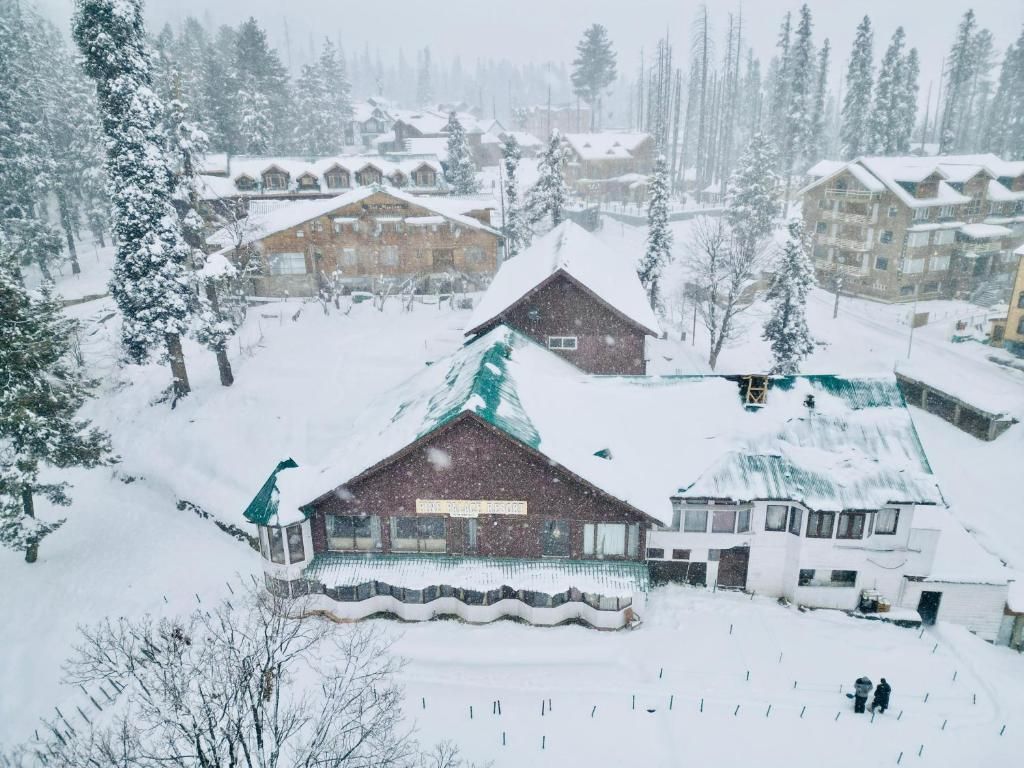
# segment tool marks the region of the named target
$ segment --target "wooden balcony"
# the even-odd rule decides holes
[[[872,244],[869,240],[854,240],[845,238],[830,236],[819,236],[818,243],[822,245],[836,247],[845,250],[860,252],[866,252],[871,250]]]
[[[835,187],[827,187],[825,191],[826,197],[846,199],[849,200],[861,200],[868,201],[875,198],[878,194],[867,190],[859,189],[846,189]]]

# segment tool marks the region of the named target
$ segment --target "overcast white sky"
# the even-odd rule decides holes
[[[585,26],[596,21],[606,26],[619,54],[620,72],[634,73],[641,45],[649,50],[667,27],[673,39],[685,44],[698,2],[694,0],[511,0],[507,2],[467,0],[147,0],[147,18],[154,29],[168,21],[175,25],[187,15],[208,16],[216,23],[233,23],[252,14],[265,26],[284,57],[283,19],[287,16],[292,47],[307,46],[310,36],[340,38],[348,50],[361,49],[365,40],[387,58],[401,46],[409,54],[429,43],[435,56],[446,60],[458,54],[467,65],[480,56],[517,61],[572,60],[574,46]],[[827,36],[833,44],[836,79],[844,67],[857,22],[866,13],[876,26],[876,58],[880,58],[895,27],[904,25],[910,45],[918,47],[922,60],[922,99],[930,81],[937,79],[942,57],[952,43],[960,16],[969,6],[975,9],[981,25],[993,30],[1000,53],[1019,34],[1024,20],[1024,0],[811,0],[816,46]],[[747,0],[743,4],[746,36],[764,63],[770,58],[781,17],[788,10],[796,12],[801,4],[792,0]],[[725,34],[727,12],[739,10],[740,1],[709,2],[717,34]],[[68,18],[74,0],[36,0],[51,16]]]

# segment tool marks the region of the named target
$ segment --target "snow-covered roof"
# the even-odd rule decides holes
[[[545,143],[533,134],[525,131],[505,131],[504,134],[513,136],[521,147],[539,147]]]
[[[209,175],[200,175],[200,192],[204,199],[276,192],[283,194],[295,194],[308,190],[297,188],[297,180],[302,176],[311,175],[321,183],[310,192],[319,193],[323,184],[324,174],[333,169],[338,168],[354,174],[369,165],[376,167],[387,177],[400,173],[410,180],[413,172],[425,165],[435,172],[439,184],[443,178],[443,171],[440,159],[433,153],[415,154],[409,153],[400,155],[343,155],[312,158],[250,156],[233,156],[227,165],[228,177]],[[272,170],[282,171],[290,176],[287,188],[279,190],[238,190],[235,181],[244,176],[259,182],[264,173]]]
[[[1013,234],[1012,230],[1004,226],[994,224],[980,223],[972,223],[962,226],[959,230],[963,235],[972,239],[985,239],[1009,236]]]
[[[956,191],[946,180],[950,175],[937,158],[907,156],[903,157],[861,157],[837,167],[829,173],[812,181],[797,194],[803,194],[844,172],[850,172],[868,191],[877,192],[887,190],[898,197],[907,207],[918,208],[968,203],[972,199]],[[926,198],[915,198],[901,183],[918,183],[934,175],[939,177],[936,197]],[[958,166],[952,171],[958,182],[964,170]],[[985,168],[975,164],[969,178]]]
[[[869,509],[896,503],[938,504],[942,501],[907,410],[893,377],[848,379],[826,376],[788,377],[774,380],[765,405],[753,412],[744,405],[739,381],[721,376],[641,377],[595,377],[584,374],[552,352],[505,326],[499,326],[379,397],[362,412],[334,453],[317,464],[283,472],[278,505],[282,524],[303,518],[300,509],[361,475],[412,444],[461,417],[481,420],[606,494],[668,525],[672,519],[672,495],[725,497],[739,502],[766,499],[793,500],[818,510]],[[813,394],[814,408],[805,404]]]
[[[994,202],[1010,202],[1024,200],[1024,191],[1012,191],[997,180],[991,179],[988,185],[988,198]]]
[[[810,178],[819,179],[831,175],[840,170],[846,165],[846,161],[824,159],[812,166],[805,174]]]
[[[283,231],[328,214],[378,193],[383,193],[410,205],[451,220],[465,227],[487,231],[496,235],[500,233],[473,217],[455,211],[448,201],[441,203],[429,197],[412,195],[395,188],[380,186],[369,186],[359,188],[335,197],[322,199],[297,201],[262,215],[250,215],[246,220],[246,241],[255,242],[272,234]],[[226,229],[214,233],[206,240],[209,244],[223,248],[232,247],[235,242],[233,233]],[[463,207],[463,211],[474,209],[472,205]]]
[[[392,113],[395,119],[415,128],[426,136],[442,134],[445,130],[450,116],[427,110],[413,110],[399,109]],[[463,126],[465,129],[467,123],[463,122]]]
[[[445,137],[426,137],[424,138],[411,138],[405,140],[405,150],[411,154],[424,155],[428,155],[436,157],[442,162],[446,162],[448,158],[448,139]]]
[[[598,133],[569,133],[562,135],[565,140],[581,159],[586,160],[617,159],[628,159],[632,157],[632,153],[642,144],[651,138],[650,134],[644,133],[610,132]]]
[[[503,263],[491,284],[478,304],[468,324],[469,334],[493,321],[526,295],[561,271],[598,297],[617,312],[655,336],[660,335],[660,326],[637,276],[635,262],[627,256],[613,251],[600,240],[572,221],[566,221],[535,241],[529,248]]]

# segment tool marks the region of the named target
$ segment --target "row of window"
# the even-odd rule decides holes
[[[294,524],[286,528],[260,526],[259,531],[259,538],[261,553],[264,558],[276,564],[300,563],[305,560],[304,544],[301,524]]]
[[[401,250],[399,246],[381,246],[376,248],[345,248],[341,250],[339,266],[352,268],[361,266],[370,267],[401,267]],[[305,253],[300,252],[278,252],[268,254],[267,259],[269,275],[302,275],[308,272]],[[416,251],[417,259],[422,261],[429,255],[430,268],[436,271],[441,271],[453,268],[455,264],[455,250],[449,249],[420,249]],[[462,249],[466,265],[482,265],[489,262],[488,252],[485,248],[477,246],[468,246]]]
[[[862,539],[867,535],[893,535],[897,531],[899,515],[898,509],[882,509],[877,512],[855,511],[841,513],[812,511],[807,514],[806,537],[816,538]],[[749,509],[717,509],[710,512],[706,509],[685,509],[681,528],[685,532],[708,533],[708,518],[711,517],[710,533],[745,533],[751,531]],[[798,536],[803,532],[803,510],[786,505],[770,504],[766,508],[765,531],[787,531]]]
[[[323,176],[327,189],[348,189],[351,185],[351,175],[345,171],[329,171]],[[264,189],[270,191],[287,191],[290,177],[282,173],[267,173],[262,176]],[[382,183],[385,177],[382,172],[374,168],[367,168],[355,173],[356,184],[362,186],[368,186]],[[437,174],[431,169],[419,169],[411,175],[412,183],[419,187],[434,187],[437,183]],[[320,185],[314,176],[303,174],[297,179],[297,189],[302,190],[320,190]],[[241,176],[236,179],[236,188],[242,191],[255,191],[258,187],[257,181],[249,176]],[[406,176],[400,172],[395,172],[386,178],[396,187],[406,186]]]
[[[414,516],[397,516],[389,518],[392,552],[447,553],[447,517],[418,515]],[[383,547],[381,535],[381,521],[379,516],[339,515],[326,515],[327,546],[330,551],[380,551]],[[617,523],[586,523],[583,527],[583,555],[597,557],[637,557],[640,525]],[[541,530],[541,553],[543,557],[566,558],[571,557],[571,541],[569,520],[544,519]],[[462,549],[467,555],[478,552],[478,519],[469,518],[464,521],[465,538]]]

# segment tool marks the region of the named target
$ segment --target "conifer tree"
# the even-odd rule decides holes
[[[767,294],[767,299],[771,305],[771,314],[764,327],[763,338],[769,342],[773,359],[771,373],[788,376],[797,374],[802,361],[813,352],[814,344],[807,324],[806,313],[807,296],[814,283],[814,273],[810,258],[810,244],[801,219],[795,218],[788,223],[788,237],[781,254],[772,283]]]
[[[234,36],[234,45],[230,71],[231,79],[230,85],[238,95],[237,130],[240,151],[255,154],[284,150],[291,139],[291,114],[287,86],[287,74],[276,51],[268,43],[265,32],[252,17],[240,25]]]
[[[866,152],[867,120],[871,110],[871,99],[873,80],[873,33],[869,16],[865,16],[858,26],[846,74],[846,92],[843,99],[840,121],[841,153],[844,159],[852,159]]]
[[[827,141],[826,118],[828,90],[828,81],[831,49],[830,42],[826,37],[818,54],[816,73],[817,77],[815,85],[810,126],[810,137],[808,145],[808,159],[814,161],[822,158],[825,154]]]
[[[107,143],[107,168],[116,215],[117,253],[110,288],[122,316],[122,346],[129,361],[144,363],[158,348],[164,348],[171,367],[174,399],[187,395],[190,389],[181,343],[195,301],[188,281],[189,248],[182,239],[172,201],[173,179],[162,130],[163,109],[152,88],[140,0],[78,0],[72,26],[75,40],[83,55],[85,71],[95,80]]]
[[[866,150],[871,154],[892,155],[898,153],[901,142],[902,123],[905,117],[905,96],[907,64],[903,50],[905,43],[905,34],[902,27],[898,27],[895,32],[882,60],[874,95],[874,100],[868,120]]]
[[[503,144],[503,162],[504,177],[503,181],[504,205],[504,216],[503,233],[508,256],[513,257],[530,245],[531,232],[524,218],[520,197],[518,177],[518,167],[521,156],[521,151],[515,136],[510,133],[505,136]]]
[[[812,23],[810,8],[805,3],[800,10],[800,18],[796,31],[791,53],[791,73],[789,85],[789,102],[785,140],[782,145],[782,155],[783,169],[787,177],[787,191],[789,186],[789,177],[795,168],[808,164],[813,142],[812,132],[815,88],[817,83],[814,48],[812,41]]]
[[[660,290],[660,282],[663,269],[670,262],[673,237],[668,218],[669,196],[669,184],[667,163],[664,156],[658,156],[648,191],[648,229],[645,253],[638,267],[638,275],[647,295],[652,309],[658,310],[662,308],[662,300]]]
[[[446,130],[447,134],[447,165],[445,169],[445,177],[452,193],[460,195],[473,194],[479,192],[479,184],[476,177],[476,167],[471,154],[466,134],[456,114],[452,112],[449,116]]]
[[[917,48],[911,48],[905,59],[902,82],[896,101],[898,117],[895,126],[893,141],[896,153],[903,155],[910,151],[911,138],[917,121],[917,104],[919,89],[920,66]]]
[[[792,73],[792,15],[787,11],[780,29],[776,46],[780,51],[773,61],[769,76],[770,90],[769,127],[777,147],[782,148],[788,144],[790,92],[790,81]]]
[[[296,124],[294,130],[294,147],[300,153],[311,156],[320,156],[337,153],[341,143],[339,139],[343,132],[343,124],[335,121],[330,111],[329,96],[325,79],[319,66],[305,64],[295,84]]]
[[[997,90],[993,102],[993,109],[986,141],[986,149],[1006,159],[1024,159],[1024,29],[1016,41],[1008,47],[1001,67]]]
[[[776,153],[767,134],[761,132],[754,135],[750,143],[739,159],[728,184],[725,215],[731,229],[736,248],[750,259],[760,250],[764,241],[773,231],[780,212],[779,194],[780,180],[776,170],[777,164]]]
[[[54,468],[93,467],[109,462],[110,444],[106,435],[75,415],[93,387],[70,357],[74,336],[73,323],[64,317],[59,300],[53,296],[47,284],[37,293],[25,289],[15,260],[7,248],[4,235],[0,231],[0,380],[4,381],[0,389],[0,544],[25,553],[26,562],[35,562],[40,542],[65,521],[46,522],[36,517],[35,500],[40,496],[57,505],[69,505],[68,483],[39,476],[44,464]]]
[[[541,157],[538,167],[539,176],[537,181],[527,194],[526,203],[527,221],[534,225],[550,215],[553,228],[562,222],[568,193],[562,170],[563,158],[562,140],[559,132],[556,128],[551,134],[546,148]]]
[[[940,140],[939,154],[948,154],[961,149],[964,123],[968,110],[968,103],[970,92],[970,85],[975,73],[975,38],[977,23],[973,9],[969,9],[964,15],[958,29],[957,39],[949,53],[945,97],[939,134]]]
[[[575,94],[589,105],[591,112],[590,130],[594,132],[596,125],[596,117],[602,110],[602,93],[617,79],[616,55],[613,50],[605,27],[599,24],[594,24],[586,29],[581,40],[577,45],[577,56],[574,60],[571,78]]]
[[[430,50],[429,47],[425,47],[419,57],[419,66],[417,74],[417,104],[421,107],[426,107],[430,106],[433,100],[433,90],[431,68],[432,70]]]

